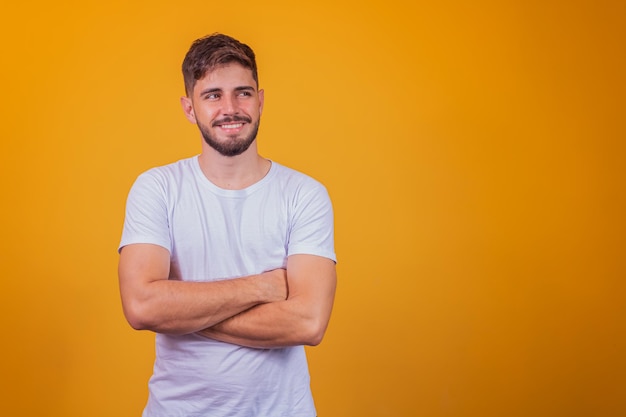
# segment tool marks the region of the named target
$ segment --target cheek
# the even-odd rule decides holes
[[[208,124],[209,122],[215,118],[216,112],[212,111],[209,109],[196,109],[195,115],[196,121],[199,121],[205,123],[203,124]]]
[[[262,105],[257,103],[255,103],[255,104],[249,107],[248,110],[248,114],[260,116],[262,112]]]

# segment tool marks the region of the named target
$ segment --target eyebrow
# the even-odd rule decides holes
[[[217,92],[221,92],[223,91],[220,87],[216,87],[214,88],[208,88],[200,92],[200,95],[203,95]],[[255,91],[255,89],[251,86],[238,86],[240,87],[235,87],[234,91]]]

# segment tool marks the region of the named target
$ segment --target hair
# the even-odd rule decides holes
[[[252,71],[252,76],[258,87],[258,76],[255,55],[252,49],[247,45],[229,36],[223,34],[215,33],[195,40],[192,44],[183,61],[182,67],[185,89],[187,96],[191,95],[196,82],[204,77],[207,72],[211,71],[220,66],[226,65],[235,62]]]

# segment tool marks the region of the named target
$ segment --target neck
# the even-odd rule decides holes
[[[213,183],[220,188],[233,190],[245,188],[261,180],[267,173],[271,166],[271,162],[258,154],[255,142],[243,153],[233,157],[227,157],[220,154],[212,148],[205,145],[199,158],[199,164],[202,171],[207,178]]]

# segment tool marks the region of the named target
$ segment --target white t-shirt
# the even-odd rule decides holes
[[[246,276],[286,266],[287,256],[295,254],[312,254],[335,260],[332,206],[326,190],[320,183],[303,174],[273,162],[269,173],[258,182],[242,190],[224,190],[209,181],[201,171],[197,156],[149,170],[138,177],[128,196],[125,221],[120,247],[134,243],[151,243],[165,247],[171,254],[170,278],[186,281],[208,281]],[[315,409],[310,389],[308,367],[303,346],[275,349],[254,349],[216,341],[194,334],[178,336],[157,334],[154,371],[149,383],[149,399],[143,417],[205,416],[218,417],[314,417]]]

